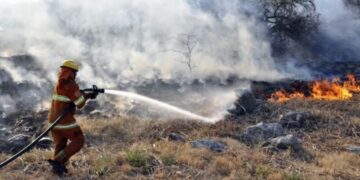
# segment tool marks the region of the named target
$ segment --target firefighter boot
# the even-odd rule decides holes
[[[63,176],[62,175],[67,173],[68,171],[64,164],[61,163],[57,161],[49,159],[48,161],[47,159],[48,163],[52,166],[53,173],[54,173],[59,176]]]

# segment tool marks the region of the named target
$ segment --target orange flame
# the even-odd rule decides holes
[[[340,79],[336,78],[332,81],[325,80],[313,82],[311,86],[311,91],[310,96],[306,97],[303,93],[299,92],[289,93],[286,92],[281,90],[276,92],[272,94],[269,100],[275,102],[285,102],[291,99],[300,98],[300,99],[304,99],[329,100],[346,100],[352,98],[353,95],[352,92],[360,92],[360,87],[357,83],[355,76],[351,74],[347,74],[347,79],[344,83],[340,83]]]
[[[360,86],[356,84],[358,83],[357,82],[355,76],[352,74],[348,74],[347,76],[348,80],[345,82],[344,83],[344,87],[349,90],[353,92],[360,92]]]
[[[280,90],[281,91],[278,91],[272,94],[270,100],[273,101],[281,102],[285,102],[291,99],[299,98],[303,98],[306,96],[302,93],[298,92],[292,93],[288,93],[284,91]]]
[[[348,99],[352,97],[352,93],[350,93],[350,91],[340,84],[339,84],[338,80],[336,80],[332,82],[326,81],[328,80],[325,80],[321,81],[316,81],[312,86],[312,91],[311,95],[313,99],[324,100],[344,100]]]

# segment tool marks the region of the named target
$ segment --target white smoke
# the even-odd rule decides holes
[[[58,67],[64,59],[74,59],[80,62],[82,66],[79,77],[86,85],[97,84],[102,87],[111,88],[131,82],[140,82],[153,79],[174,80],[178,82],[190,82],[195,79],[205,79],[214,77],[223,81],[230,77],[234,77],[261,80],[274,80],[285,77],[292,73],[297,74],[296,68],[288,68],[287,74],[278,72],[271,56],[269,44],[266,35],[264,24],[251,14],[260,14],[256,2],[232,0],[223,1],[207,0],[151,0],[145,1],[141,0],[107,1],[94,0],[90,2],[85,0],[14,0],[1,2],[0,12],[0,57],[7,57],[19,54],[28,54],[35,56],[44,73],[37,73],[29,72],[25,68],[0,60],[0,69],[5,69],[12,77],[15,82],[31,81],[39,86],[48,79],[55,83]],[[317,9],[320,14],[321,29],[334,39],[354,49],[359,49],[359,20],[344,5],[342,0],[315,0]],[[191,73],[184,61],[186,61],[187,48],[183,41],[188,35],[195,45],[191,55],[193,69]]]
[[[282,78],[282,74],[276,71],[270,53],[270,47],[266,40],[262,26],[256,19],[244,14],[236,0],[230,0],[217,5],[223,12],[222,16],[218,17],[197,7],[193,4],[183,0],[157,0],[145,1],[141,0],[115,1],[101,1],[97,0],[89,2],[84,0],[76,1],[15,0],[10,2],[2,2],[0,19],[1,33],[1,50],[10,49],[16,54],[25,53],[33,55],[49,74],[54,74],[63,59],[77,59],[86,70],[80,72],[80,79],[99,83],[111,86],[126,79],[132,81],[157,78],[164,79],[180,79],[184,80],[201,79],[211,76],[215,76],[225,79],[231,75],[237,75],[238,77],[265,80]],[[198,42],[192,53],[194,71],[190,73],[188,68],[182,61],[186,60],[183,54],[174,51],[185,51],[186,45],[177,43],[183,34],[192,35],[192,40]]]
[[[338,44],[340,44],[340,47],[335,47],[333,46],[329,48],[330,54],[334,50],[338,53],[356,53],[352,55],[347,55],[351,59],[330,59],[333,60],[359,60],[360,52],[359,54],[360,44],[360,17],[357,13],[360,11],[353,11],[345,5],[343,0],[331,0],[331,2],[328,0],[316,0],[317,11],[320,13],[321,25],[321,31],[325,33],[330,39],[334,41]],[[344,52],[337,52],[339,48]]]
[[[16,110],[15,105],[16,107],[16,102],[8,95],[0,95],[1,102],[0,107],[0,117],[4,117],[8,115],[9,114],[14,113]]]
[[[151,80],[173,81],[180,84],[189,83],[196,79],[202,82],[212,78],[225,82],[230,77],[236,77],[240,79],[267,80],[276,80],[290,75],[278,71],[272,56],[264,25],[258,18],[252,15],[248,11],[257,11],[256,3],[234,0],[221,1],[183,0],[125,0],[121,1],[111,0],[104,1],[98,0],[89,1],[85,0],[14,0],[1,2],[0,11],[0,56],[7,57],[20,54],[31,54],[44,73],[37,73],[0,59],[0,69],[5,69],[15,82],[32,82],[42,89],[44,82],[55,82],[59,66],[64,59],[74,59],[80,63],[79,79],[86,85],[96,84],[100,87],[107,88],[114,88],[135,82],[139,84]],[[210,102],[207,108],[224,109],[235,100],[236,96],[233,91],[238,87],[224,91],[220,87],[212,93],[205,93],[197,92],[202,102]],[[191,59],[192,70],[183,62]],[[190,53],[186,40],[194,46]]]
[[[43,78],[36,74],[29,72],[29,70],[25,69],[22,67],[15,67],[14,64],[13,64],[8,61],[4,61],[4,59],[1,63],[1,68],[6,72],[10,74],[12,80],[16,83],[21,83],[26,81],[30,81],[34,84],[38,86],[41,86],[41,84],[46,82],[46,79]]]

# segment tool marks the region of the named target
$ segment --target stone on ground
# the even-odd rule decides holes
[[[265,141],[269,139],[270,138],[272,138],[280,136],[284,134],[284,130],[280,123],[265,123],[261,122],[257,124],[252,126],[250,126],[248,127],[242,135],[241,133],[240,140],[241,140],[246,144],[250,145],[254,145]]]
[[[218,152],[222,152],[226,150],[227,146],[227,145],[221,142],[216,141],[212,140],[196,140],[192,142],[190,143],[192,143],[192,147],[195,148],[206,148],[212,151]]]

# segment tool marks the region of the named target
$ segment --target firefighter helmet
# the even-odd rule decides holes
[[[66,67],[74,70],[77,71],[79,70],[79,66],[75,61],[71,60],[64,60],[62,65],[60,66],[62,67]]]

